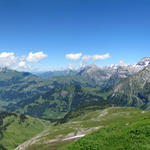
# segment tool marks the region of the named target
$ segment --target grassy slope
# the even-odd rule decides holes
[[[4,129],[2,129],[3,137],[0,141],[0,145],[1,143],[6,149],[10,150],[14,150],[15,146],[16,147],[25,141],[36,135],[45,129],[49,123],[45,121],[42,121],[42,120],[30,117],[26,117],[28,118],[23,121],[20,121],[20,116],[18,113],[17,116],[13,116],[13,115],[8,116],[3,119],[3,125],[0,126],[1,128],[5,126],[6,124],[11,123]]]
[[[31,145],[26,149],[29,150],[35,150],[33,149],[40,150],[49,150],[47,149],[56,150],[61,150],[68,145],[73,142],[72,140],[62,141],[66,138],[77,135],[86,134],[90,133],[99,128],[102,128],[97,132],[101,132],[101,130],[106,133],[102,134],[107,136],[107,131],[111,131],[111,130],[113,126],[117,126],[121,133],[123,131],[127,128],[127,125],[131,125],[145,118],[149,118],[150,114],[149,110],[143,113],[143,111],[138,109],[132,108],[107,108],[109,109],[101,110],[94,110],[96,111],[90,110],[85,110],[85,113],[83,113],[79,116],[71,119],[69,122],[55,126],[51,127],[49,130],[49,134],[45,136],[41,137],[41,139],[38,143]],[[74,149],[74,144],[73,144],[66,150],[70,149],[70,150]],[[119,130],[114,130],[114,134],[116,132],[117,135],[118,131]],[[83,146],[82,148],[84,150],[85,150]],[[89,134],[87,137],[90,136]],[[88,150],[91,148],[87,147],[89,148]]]
[[[111,123],[109,119],[105,118],[105,123],[103,124],[107,124],[107,127],[102,128],[78,140],[64,149],[65,150],[91,150],[89,149],[96,150],[144,150],[148,150],[150,149],[150,145],[149,141],[150,137],[150,113],[149,111],[145,112],[140,112],[139,110],[137,111],[121,112],[115,120],[112,116]],[[124,118],[120,116],[124,114]],[[118,114],[114,113],[113,116]]]

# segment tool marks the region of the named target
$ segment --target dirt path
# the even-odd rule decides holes
[[[56,139],[46,140],[42,143],[44,144],[60,142],[73,140],[83,137],[87,134],[92,132],[93,131],[98,129],[102,127],[100,126],[98,127],[97,127],[86,129],[79,129],[77,130],[81,132],[76,132],[78,133],[74,132],[68,133],[67,135],[63,136],[62,135],[58,136],[57,137]],[[41,138],[49,134],[49,129],[48,129],[46,130],[45,130],[36,136],[27,141],[15,148],[15,150],[25,150],[27,147],[32,145],[36,143],[37,144],[41,142]]]
[[[75,139],[80,138],[85,136],[87,134],[83,134],[79,135],[67,138],[66,138],[61,141],[66,141]]]
[[[74,127],[75,131],[76,132],[72,132],[65,134],[67,135],[60,135],[62,134],[57,135],[54,139],[44,139],[45,136],[49,134],[50,134],[50,128],[47,129],[42,132],[36,136],[27,141],[20,145],[16,148],[14,149],[17,150],[24,150],[28,147],[36,143],[37,144],[41,144],[42,141],[43,144],[56,143],[62,142],[66,141],[75,140],[79,138],[83,137],[88,134],[96,130],[101,128],[103,126],[97,126],[99,127],[84,128],[78,127]],[[98,121],[102,119],[102,118],[108,114],[108,109],[106,109],[104,110],[98,114],[97,118],[92,118],[91,120],[95,121],[99,120]],[[79,121],[75,122],[73,122],[66,124],[69,125],[79,124],[83,121]]]
[[[30,145],[32,145],[38,142],[39,140],[40,142],[40,138],[43,136],[47,135],[48,133],[48,129],[45,130],[36,136],[30,139],[22,144],[15,148],[15,150],[24,150]]]

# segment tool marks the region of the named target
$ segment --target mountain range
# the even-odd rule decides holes
[[[111,86],[117,80],[119,80],[125,78],[138,72],[141,70],[142,70],[150,64],[150,57],[145,57],[142,59],[137,63],[133,65],[122,64],[107,66],[103,67],[99,67],[93,64],[82,67],[76,70],[69,70],[71,69],[60,71],[51,71],[40,74],[39,75],[39,76],[44,78],[48,78],[56,76],[61,76],[74,75],[83,76],[88,79],[88,80],[93,82],[97,85],[99,86],[106,87],[110,85]]]
[[[141,108],[145,109],[149,109],[150,93],[149,91],[150,87],[150,79],[149,81],[150,73],[150,57],[145,57],[136,64],[132,65],[126,65],[122,64],[105,67],[98,67],[94,65],[90,65],[79,69],[75,71],[64,71],[63,75],[59,76],[60,71],[56,76],[52,76],[44,78],[27,72],[19,72],[14,70],[10,70],[6,68],[0,68],[0,104],[1,110],[5,110],[20,113],[24,113],[36,117],[47,119],[55,119],[61,118],[66,114],[71,111],[81,106],[89,104],[94,104],[99,103],[100,106],[103,102],[110,105],[123,106],[132,106]],[[56,75],[54,71],[52,75]]]

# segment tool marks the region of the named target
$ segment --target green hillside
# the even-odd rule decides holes
[[[15,70],[8,70],[6,69],[5,71],[1,71],[0,74],[0,104],[2,105],[12,103],[14,103],[18,101],[30,98],[39,94],[43,93],[49,90],[48,86],[50,83],[50,81],[41,79],[40,78],[36,76],[31,74],[32,73],[13,71]]]
[[[26,116],[22,114],[18,114],[5,112],[1,112],[0,115],[0,149],[3,150],[14,150],[15,146],[16,147],[25,141],[36,135],[44,130],[50,123],[45,121],[27,116]]]
[[[7,110],[15,112],[24,113],[32,116],[37,117],[48,119],[59,119],[64,117],[64,115],[71,111],[89,103],[99,103],[99,106],[100,104],[105,102],[105,95],[100,92],[100,89],[83,87],[79,85],[71,84],[63,84],[65,85],[61,85],[52,89],[48,92],[42,95],[38,95],[32,98],[20,101],[20,102],[6,106]]]
[[[98,106],[90,106],[81,108],[69,113],[61,123],[50,124],[49,122],[27,116],[11,113],[1,113],[1,129],[1,137],[0,144],[2,150],[6,149],[10,150],[26,141],[30,141],[23,144],[26,150],[46,150],[50,149],[52,150],[73,149],[78,150],[86,148],[87,150],[96,146],[100,143],[105,143],[101,145],[104,150],[110,149],[115,150],[115,146],[120,144],[119,148],[122,150],[125,148],[128,149],[132,148],[133,145],[136,150],[138,148],[142,150],[142,144],[132,145],[137,142],[140,142],[148,146],[150,115],[150,111],[143,111],[139,109],[134,108],[116,107],[105,108]],[[82,137],[82,135],[86,135],[86,136],[76,141],[76,136]],[[133,142],[127,144],[128,140],[130,141],[133,137]],[[111,145],[111,141],[114,145],[112,143],[112,147],[108,147]],[[100,150],[96,147],[95,147],[95,150]],[[72,142],[75,140],[75,143]],[[144,134],[148,134],[145,136]]]
[[[69,144],[74,143],[72,142],[76,140],[76,136],[80,136],[88,134],[90,134],[84,137],[82,138],[85,139],[91,135],[95,134],[97,132],[91,133],[94,131],[102,132],[102,134],[107,136],[107,132],[111,132],[112,129],[114,129],[114,134],[112,135],[116,134],[116,136],[121,133],[124,134],[127,129],[130,125],[134,127],[134,123],[135,124],[139,122],[143,122],[149,119],[150,113],[149,111],[143,111],[139,109],[131,108],[113,107],[104,109],[98,108],[95,106],[85,107],[81,112],[81,109],[77,110],[68,116],[73,116],[65,123],[64,123],[53,126],[50,127],[49,130],[46,135],[41,136],[36,143],[32,144],[29,144],[26,150],[49,150],[47,149],[56,150],[61,150],[67,146],[71,145],[65,149],[75,150],[74,149],[75,144],[76,146],[76,142],[72,145]],[[81,146],[82,150],[85,150],[83,144]],[[78,141],[80,141],[81,140],[77,140],[77,146],[78,144],[79,146]],[[97,137],[101,136],[101,133],[99,136],[96,134]],[[87,139],[86,143],[90,142]],[[106,147],[108,148],[104,150],[108,150],[110,148]],[[86,148],[89,150],[91,147]],[[94,147],[91,142],[90,144]],[[96,139],[94,139],[95,141],[96,144]],[[147,123],[149,122],[145,122],[145,124]],[[118,132],[119,130],[120,128],[120,132]],[[75,147],[77,150],[78,148]],[[109,145],[110,147],[110,142]]]
[[[123,125],[123,121],[118,122],[111,126],[100,129],[78,140],[66,148],[63,149],[66,150],[111,150],[149,150],[150,148],[150,142],[149,144],[150,136],[150,119],[149,115],[144,115],[136,122],[131,122],[130,120],[126,120]]]
[[[51,118],[58,119],[56,118],[61,118],[68,112],[73,109],[76,109],[81,103],[81,105],[91,100],[92,96],[94,100],[101,100],[101,99],[100,95],[93,93],[87,94],[86,89],[86,88],[91,89],[93,90],[95,85],[91,82],[90,82],[85,78],[84,78],[77,76],[72,75],[55,77],[48,79],[43,79],[30,73],[24,72],[20,72],[12,70],[4,69],[4,70],[0,72],[0,111],[8,111],[20,113],[24,113],[35,117],[45,118],[47,119]]]

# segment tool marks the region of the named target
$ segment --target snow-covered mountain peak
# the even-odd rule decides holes
[[[135,65],[145,67],[149,65],[150,63],[150,57],[145,57],[143,58]]]
[[[0,72],[7,71],[9,69],[5,67],[0,67]]]

